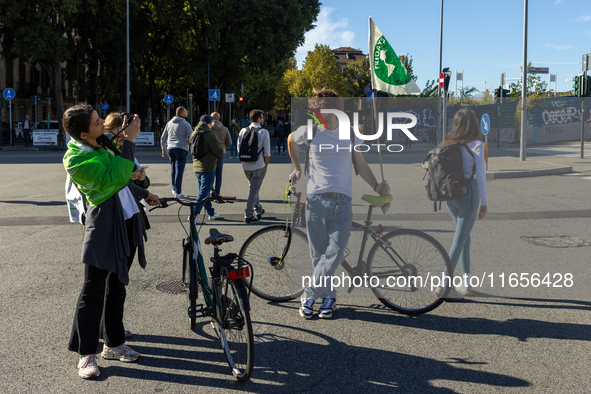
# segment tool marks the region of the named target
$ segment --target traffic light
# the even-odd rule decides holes
[[[510,90],[508,89],[502,89],[502,97],[509,97],[510,93]]]
[[[581,95],[581,79],[583,79],[579,76],[575,76],[574,78],[573,76],[573,95],[576,97],[580,97]]]
[[[499,88],[495,90],[495,104],[499,104],[500,103],[501,91],[501,87],[499,87]]]

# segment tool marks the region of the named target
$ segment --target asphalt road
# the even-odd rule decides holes
[[[83,267],[80,262],[81,228],[68,222],[64,193],[64,173],[60,151],[4,151],[0,153],[0,390],[4,393],[216,393],[240,391],[261,393],[348,392],[472,393],[491,392],[525,392],[584,393],[590,388],[589,360],[590,346],[589,247],[558,248],[535,245],[522,237],[577,236],[590,241],[589,179],[561,176],[488,181],[489,213],[472,231],[472,271],[474,275],[492,274],[496,281],[478,289],[477,296],[464,303],[446,303],[428,314],[412,317],[393,313],[373,298],[345,297],[338,299],[338,308],[332,320],[303,320],[298,313],[299,302],[273,304],[251,296],[255,338],[255,368],[251,382],[240,384],[233,379],[216,336],[205,320],[200,320],[196,334],[188,330],[184,295],[165,294],[156,288],[159,284],[180,279],[180,242],[184,235],[175,207],[150,212],[151,228],[147,245],[148,268],[132,267],[126,305],[125,326],[136,334],[128,343],[144,355],[136,365],[100,359],[101,377],[91,382],[77,377],[76,355],[66,349],[75,305],[82,283]],[[455,229],[447,211],[434,212],[424,190],[423,171],[418,168],[426,150],[415,146],[414,151],[384,158],[386,176],[395,198],[388,214],[375,213],[373,221],[393,229],[399,227],[424,230],[449,247]],[[224,219],[215,222],[217,229],[234,235],[236,242],[224,246],[224,251],[237,251],[248,235],[265,224],[278,223],[286,217],[282,196],[290,166],[287,156],[273,156],[261,194],[266,213],[262,224],[248,225],[241,223],[248,186],[239,163],[226,158],[223,194],[237,195],[238,203],[215,206]],[[499,285],[499,274],[524,273],[573,273],[573,287],[512,287]],[[170,197],[169,166],[156,149],[143,149],[136,154],[142,164],[148,164],[153,193]],[[367,209],[359,197],[372,189],[355,176],[354,219],[363,220]],[[185,175],[184,192],[194,196],[198,187],[189,163]],[[379,173],[376,154],[367,155],[373,169]],[[180,222],[186,223],[186,211],[180,211]]]

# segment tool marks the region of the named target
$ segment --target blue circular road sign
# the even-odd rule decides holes
[[[14,90],[10,88],[6,88],[3,92],[3,97],[7,100],[11,100],[15,98],[15,92]]]
[[[482,134],[486,136],[489,133],[490,129],[490,120],[488,114],[483,114],[481,118],[481,122],[480,123]]]
[[[165,95],[164,98],[164,102],[167,104],[172,104],[174,100],[172,95]]]

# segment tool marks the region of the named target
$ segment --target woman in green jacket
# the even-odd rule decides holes
[[[80,378],[94,378],[100,374],[96,361],[96,349],[101,336],[105,341],[101,356],[106,359],[115,359],[125,362],[136,362],[140,355],[125,344],[123,321],[123,314],[126,292],[125,287],[128,283],[128,271],[137,250],[140,266],[146,267],[139,211],[135,198],[143,198],[151,205],[160,205],[158,197],[130,182],[130,175],[134,167],[135,146],[134,141],[140,130],[140,121],[137,114],[126,129],[126,135],[120,155],[113,154],[117,148],[105,134],[104,122],[90,105],[77,105],[67,110],[63,117],[64,130],[72,137],[63,160],[64,166],[80,192],[84,194],[89,205],[86,213],[82,259],[85,265],[84,282],[77,305],[68,349],[81,355],[78,366]]]

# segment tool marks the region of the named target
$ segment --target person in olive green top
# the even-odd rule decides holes
[[[215,172],[217,164],[217,158],[223,154],[223,149],[220,145],[218,140],[211,128],[214,122],[213,118],[209,115],[202,115],[199,123],[190,137],[192,143],[196,135],[201,135],[204,139],[203,151],[206,154],[200,159],[193,157],[193,167],[199,186],[199,191],[195,202],[200,202],[205,198],[209,197],[215,180]],[[196,225],[204,223],[198,216],[201,211],[202,206],[204,206],[210,220],[214,220],[220,218],[219,214],[214,211],[211,201],[207,201],[202,205],[198,205],[195,209],[196,216],[195,221]]]

